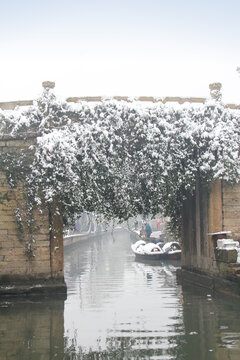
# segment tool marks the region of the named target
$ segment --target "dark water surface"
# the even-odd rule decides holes
[[[151,265],[137,262],[130,250],[131,239],[127,232],[117,232],[112,235],[102,237],[65,250],[65,278],[68,288],[68,295],[66,300],[54,298],[43,298],[7,300],[0,302],[0,360],[13,360],[92,359],[164,359],[208,360],[212,359],[227,360],[240,360],[240,301],[230,298],[223,298],[219,295],[213,295],[203,290],[183,289],[176,281],[176,270],[181,264],[165,262]]]

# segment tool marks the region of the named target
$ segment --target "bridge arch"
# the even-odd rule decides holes
[[[94,210],[109,218],[115,217],[125,219],[136,214],[156,213],[160,207],[172,220],[173,229],[181,232],[183,204],[190,198],[196,198],[196,182],[207,184],[219,179],[235,182],[239,181],[239,115],[225,107],[218,97],[215,102],[207,102],[199,107],[180,107],[155,104],[143,107],[138,101],[127,102],[105,101],[91,105],[83,101],[72,106],[65,102],[59,102],[52,90],[52,84],[46,83],[44,93],[27,109],[1,112],[1,201],[0,205],[1,217],[0,231],[1,237],[0,274],[2,281],[25,280],[48,280],[62,291],[64,287],[63,270],[62,218],[71,219],[73,213]]]

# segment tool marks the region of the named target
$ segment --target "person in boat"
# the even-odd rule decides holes
[[[147,238],[150,237],[150,236],[152,232],[151,226],[150,226],[148,222],[145,227],[145,233]]]

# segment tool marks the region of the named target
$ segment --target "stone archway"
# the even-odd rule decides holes
[[[63,258],[62,217],[56,209],[58,204],[53,202],[49,205],[34,210],[34,230],[29,223],[28,219],[20,219],[21,215],[27,212],[26,193],[20,182],[12,186],[7,175],[8,169],[5,165],[5,172],[0,173],[0,279],[2,283],[19,284],[29,282],[28,291],[36,291],[37,287],[31,287],[35,283],[40,284],[42,289],[47,288],[62,292],[66,291],[63,274]],[[196,144],[195,151],[198,146],[200,127],[196,133],[194,126],[191,128],[193,118],[196,126],[201,125],[201,121],[207,119],[210,130],[210,137],[215,135],[211,132],[211,110],[214,106],[205,107],[205,112],[199,120],[198,115],[190,112],[186,118],[183,113],[172,110],[173,116],[173,127],[170,131],[169,141],[165,142],[164,153],[158,158],[168,126],[169,114],[167,109],[161,108],[160,117],[164,124],[160,130],[158,110],[152,115],[152,110],[142,116],[142,112],[137,113],[136,109],[129,108],[124,104],[117,115],[120,126],[111,133],[112,139],[117,133],[119,143],[124,132],[126,148],[132,151],[124,152],[123,161],[125,155],[129,158],[134,157],[134,162],[129,161],[127,170],[133,167],[130,179],[133,183],[136,177],[134,172],[140,169],[133,166],[135,161],[142,166],[143,174],[146,169],[145,165],[141,161],[143,157],[142,147],[142,127],[146,129],[144,136],[145,146],[149,143],[148,120],[152,131],[154,126],[158,127],[156,133],[160,134],[153,144],[161,144],[154,151],[150,150],[146,158],[151,161],[155,160],[155,164],[165,164],[150,183],[149,189],[145,186],[148,181],[146,176],[143,189],[140,182],[134,190],[135,200],[139,198],[139,190],[148,191],[148,195],[145,199],[148,204],[153,192],[158,194],[154,187],[158,180],[159,173],[162,177],[166,192],[162,199],[171,207],[170,215],[180,214],[182,197],[190,187],[186,187],[182,193],[182,183],[192,186],[191,191],[193,191],[196,168],[191,168],[191,160],[188,164],[181,161],[188,152],[194,163],[196,153],[190,144]],[[31,151],[29,145],[34,143],[37,135],[30,132],[36,130],[48,135],[52,129],[60,128],[72,122],[85,119],[90,114],[81,130],[91,122],[93,133],[95,129],[95,120],[108,118],[105,130],[109,136],[108,130],[113,128],[111,122],[114,117],[111,111],[119,108],[112,104],[106,106],[102,102],[91,114],[92,109],[81,109],[81,114],[74,119],[74,111],[69,116],[63,117],[67,106],[59,107],[51,93],[48,99],[45,92],[39,108],[33,110],[36,116],[25,134],[23,129],[29,125],[23,121],[19,126],[21,130],[19,135],[5,135],[1,137],[0,145],[2,154],[10,152],[17,154],[23,150]],[[197,256],[201,251],[201,223],[195,222],[197,232],[196,241]],[[223,106],[219,103],[216,107],[223,125],[225,120],[232,121],[231,115],[228,117]],[[100,165],[100,185],[104,186],[106,179],[103,175],[105,168],[104,160]],[[108,141],[110,137],[101,135],[102,128],[98,127],[98,132],[96,138],[90,145],[96,145],[101,136]],[[187,140],[180,135],[190,128],[192,132]],[[169,164],[165,161],[171,151],[169,171],[165,171],[164,166]],[[107,179],[110,185],[118,172],[114,171]],[[219,89],[219,84],[215,84],[211,89],[214,95]],[[200,219],[197,215],[198,207],[193,204],[196,220]],[[117,153],[117,159],[125,149],[124,145]],[[49,90],[55,86],[51,83],[45,83]],[[139,125],[140,114],[146,122]],[[181,184],[173,182],[181,176]],[[11,118],[9,122],[14,131],[14,123]],[[189,263],[192,267],[194,263],[194,255]],[[105,143],[107,149],[106,153],[112,144]],[[128,138],[130,133],[132,137],[129,145]],[[73,185],[69,180],[68,189]],[[48,170],[43,175],[48,178]],[[137,137],[138,143],[132,146]],[[186,173],[190,174],[189,178],[184,177]],[[32,119],[30,110],[28,120]],[[176,137],[178,146],[174,147]],[[138,126],[139,132],[133,132]],[[93,166],[99,166],[96,160]],[[173,213],[178,205],[178,212]],[[17,291],[11,287],[10,292]],[[70,129],[72,135],[75,128]],[[113,164],[115,160],[113,156],[111,160]],[[153,101],[148,98],[143,101]],[[232,134],[236,136],[234,128]],[[204,150],[208,149],[208,142]],[[176,196],[178,202],[173,201]],[[180,147],[186,143],[186,147]],[[121,178],[117,178],[120,184]],[[158,183],[159,189],[163,189]],[[206,233],[206,225],[203,232]],[[62,195],[59,191],[57,196]],[[100,99],[89,99],[95,101]],[[65,189],[63,184],[61,189]],[[183,99],[181,103],[187,100]],[[123,126],[127,125],[127,129]]]

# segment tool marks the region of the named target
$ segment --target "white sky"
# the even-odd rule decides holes
[[[108,96],[119,95],[138,96],[142,95],[157,96],[200,96],[207,97],[209,93],[208,83],[217,81],[222,83],[223,101],[240,103],[240,78],[236,70],[240,63],[240,0],[234,0],[117,0],[0,0],[1,11],[0,34],[0,60],[1,66],[0,101],[34,99],[42,92],[41,84],[44,80],[56,81],[56,94],[62,97],[96,95]]]

